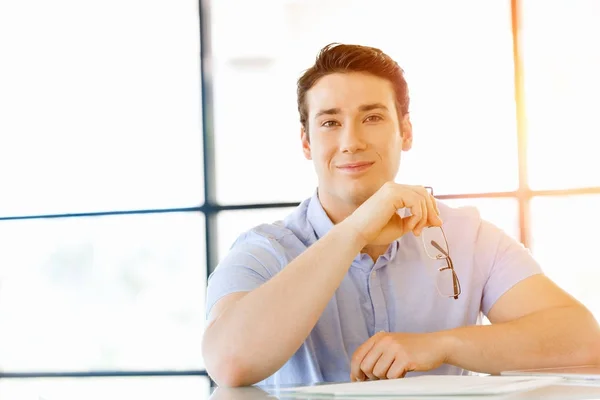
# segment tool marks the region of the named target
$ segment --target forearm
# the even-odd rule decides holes
[[[204,339],[205,357],[214,370],[229,370],[224,374],[231,375],[230,367],[235,369],[234,378],[229,380],[236,386],[253,384],[273,374],[297,351],[315,325],[327,304],[342,281],[355,257],[364,245],[359,237],[341,223],[337,225],[326,235],[310,247],[270,280],[244,297],[224,311],[206,330]]]
[[[495,374],[508,370],[560,366],[594,364],[599,362],[600,346],[600,331],[597,323],[591,314],[584,307],[572,306],[552,309],[538,312],[510,322],[485,326],[474,326],[459,328],[439,333],[441,340],[447,340],[450,346],[447,363],[458,366],[467,370]]]

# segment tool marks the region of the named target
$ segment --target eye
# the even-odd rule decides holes
[[[381,116],[377,115],[371,115],[366,118],[365,117],[365,122],[378,122],[380,121],[384,119]]]
[[[331,120],[329,120],[322,123],[321,126],[326,127],[332,127],[337,126],[339,125],[337,121]]]

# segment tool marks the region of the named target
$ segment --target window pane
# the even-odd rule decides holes
[[[414,148],[404,156],[399,179],[404,182],[432,185],[439,191],[447,193],[514,190],[517,186],[517,162],[510,1],[446,1],[352,1],[344,0],[273,2],[265,0],[243,5],[235,0],[216,1],[213,15],[215,54],[215,120],[217,155],[218,199],[224,203],[243,202],[301,200],[314,189],[314,174],[309,162],[303,160],[300,146],[295,84],[302,71],[310,66],[320,48],[333,41],[377,46],[396,59],[405,70],[411,93]],[[233,29],[243,31],[245,35],[231,36]]]
[[[597,211],[600,203],[600,195],[542,198],[533,199],[531,208],[532,214],[532,252],[540,262],[546,274],[558,284],[590,308],[597,318],[600,318],[600,293],[598,289],[598,282],[600,278],[600,262],[595,252],[598,245],[598,226],[600,226],[600,215]]]
[[[96,3],[61,0],[50,2],[34,1],[0,1],[0,114],[0,216],[192,206],[203,203],[202,166],[198,2],[194,1],[154,1],[130,0]]]
[[[478,198],[476,199],[453,199],[443,200],[443,202],[453,207],[472,206],[477,208],[482,218],[492,223],[502,229],[516,240],[520,241],[519,210],[517,199],[511,198]]]
[[[204,227],[204,216],[197,213],[166,213],[112,216],[0,221],[0,241],[3,245],[0,254],[0,369],[7,371],[42,371],[195,369],[204,367],[199,346],[204,327],[204,303],[206,281]]]
[[[224,258],[239,235],[254,227],[264,223],[270,223],[283,219],[295,209],[291,207],[289,208],[263,209],[257,209],[226,211],[220,212],[217,219],[218,239],[218,251],[219,261]]]
[[[557,189],[592,186],[600,186],[600,161],[596,144],[600,126],[597,115],[600,105],[600,47],[597,42],[600,35],[600,3],[596,0],[566,0],[540,1],[522,0],[523,20],[521,35],[523,52],[528,133],[529,178],[531,186],[536,189]]]
[[[211,391],[209,378],[202,376],[182,376],[178,377],[122,377],[76,378],[43,378],[21,379],[0,379],[0,394],[3,399],[49,399],[68,400],[91,399],[95,400],[104,399],[117,399],[132,397],[148,400],[161,400],[174,398],[173,393],[177,393],[176,398],[182,400],[207,400]],[[128,396],[124,394],[135,393],[135,396]]]

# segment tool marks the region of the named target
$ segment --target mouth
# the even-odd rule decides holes
[[[368,170],[374,163],[375,162],[357,162],[353,163],[350,163],[339,165],[338,164],[337,169],[344,173],[349,174],[356,174],[364,172]]]

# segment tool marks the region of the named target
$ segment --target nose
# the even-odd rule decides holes
[[[366,149],[366,144],[362,130],[360,125],[352,124],[346,124],[340,133],[340,149],[342,153],[354,153]]]

